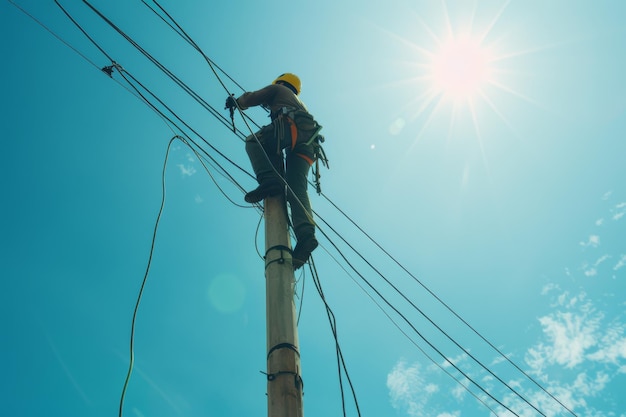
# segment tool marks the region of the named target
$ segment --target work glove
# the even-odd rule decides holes
[[[228,96],[225,102],[225,109],[229,109],[231,110],[235,108],[237,108],[237,103],[235,97],[234,99],[234,95],[230,95],[232,96]]]

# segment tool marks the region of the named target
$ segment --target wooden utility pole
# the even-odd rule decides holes
[[[291,259],[286,207],[284,196],[266,197],[264,204],[266,252],[265,274],[266,278],[267,356],[268,396],[268,417],[303,417],[303,387],[301,375],[299,346],[294,298],[295,292],[295,281],[293,265]]]

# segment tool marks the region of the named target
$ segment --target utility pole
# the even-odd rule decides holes
[[[303,417],[303,385],[301,375],[299,346],[294,298],[295,292],[295,282],[294,271],[291,259],[286,207],[284,195],[266,198],[264,202],[266,253],[265,262],[266,294],[267,344],[267,373],[268,417]]]

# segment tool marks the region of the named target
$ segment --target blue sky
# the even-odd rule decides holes
[[[408,275],[327,201],[310,190],[322,233],[314,257],[326,297],[335,314],[341,346],[363,416],[452,417],[499,416],[571,415],[452,314],[452,310],[578,416],[624,417],[626,372],[626,233],[626,144],[626,28],[626,4],[620,1],[387,1],[376,6],[354,1],[270,2],[162,2],[164,7],[212,60],[248,90],[259,89],[287,70],[303,79],[302,99],[323,126],[331,169],[321,171],[323,193],[412,273]],[[117,71],[111,79],[98,69],[112,63],[75,27],[52,1],[14,0],[85,57],[81,57],[7,1],[1,2],[3,131],[0,220],[2,405],[7,415],[115,416],[129,360],[128,348],[131,316],[150,253],[152,233],[161,200],[162,169],[169,141],[177,132],[132,93]],[[165,174],[166,198],[135,334],[135,366],[123,409],[126,416],[265,415],[265,293],[258,211],[243,204],[243,193],[211,166],[208,173],[190,147],[177,140],[172,145]],[[81,2],[63,1],[63,5],[116,62],[162,98],[209,143],[248,171],[249,166],[241,140],[167,78]],[[139,1],[92,2],[102,12],[220,112],[227,95],[204,59]],[[334,344],[323,306],[308,273],[297,277],[305,295],[298,299],[306,416],[339,415],[341,408]],[[425,338],[421,339],[343,260],[337,249]],[[246,190],[255,187],[250,176],[216,157]],[[253,108],[247,113],[262,125],[267,120],[264,113]],[[351,243],[381,274],[372,269],[340,239]],[[234,83],[222,76],[230,92],[241,93]],[[353,402],[347,399],[347,415],[357,415]]]

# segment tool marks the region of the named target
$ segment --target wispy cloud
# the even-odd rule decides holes
[[[624,254],[622,254],[620,259],[619,260],[613,268],[613,270],[617,271],[626,265],[626,255]]]
[[[589,317],[585,315],[579,315],[569,312],[557,312],[551,315],[541,317],[539,321],[548,340],[548,343],[541,343],[528,352],[531,357],[530,364],[540,365],[540,369],[544,367],[546,363],[563,365],[567,368],[572,368],[583,362],[587,350],[596,344],[595,333],[598,327],[599,317]]]
[[[613,213],[612,219],[614,220],[618,220],[622,218],[626,213],[626,202],[622,202],[622,203],[617,204],[613,210],[611,210]]]
[[[584,247],[589,247],[589,246],[593,247],[597,247],[600,243],[600,237],[597,235],[590,235],[587,241],[585,242],[580,242],[580,245]]]
[[[525,360],[539,380],[546,381],[551,392],[569,407],[575,407],[589,411],[589,415],[596,415],[589,407],[588,399],[599,395],[611,382],[614,377],[626,371],[623,363],[626,358],[626,327],[618,318],[608,319],[605,312],[597,310],[584,292],[574,296],[566,292],[554,296],[556,301],[553,305],[556,311],[539,318],[544,337],[527,351]],[[558,383],[548,377],[555,372],[562,374]],[[537,393],[537,402],[542,404],[541,393]],[[566,370],[571,374],[571,378],[564,377]],[[604,262],[605,256],[597,261]]]
[[[597,270],[594,268],[589,268],[584,271],[584,274],[588,277],[596,276],[597,274]]]
[[[427,382],[421,371],[421,366],[417,363],[409,365],[403,360],[399,360],[387,377],[387,385],[390,395],[391,403],[394,408],[405,411],[410,417],[423,417],[432,415],[431,409],[426,410],[426,404],[431,396],[439,390],[439,387],[435,384]]]
[[[186,166],[182,164],[177,164],[177,166],[180,170],[182,175],[185,176],[191,176],[195,174],[196,173],[196,169],[192,166],[190,165]]]

